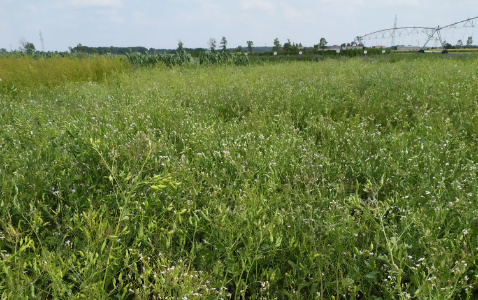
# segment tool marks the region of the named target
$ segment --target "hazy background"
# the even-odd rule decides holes
[[[453,1],[435,0],[242,0],[235,1],[215,0],[64,0],[0,0],[0,48],[14,50],[19,48],[21,39],[33,43],[37,50],[42,50],[39,32],[43,35],[45,51],[65,51],[79,43],[90,47],[109,46],[125,47],[134,46],[143,46],[149,48],[176,48],[180,39],[187,48],[208,47],[208,41],[212,36],[219,42],[222,36],[226,36],[229,48],[247,45],[246,41],[252,40],[255,46],[272,46],[274,38],[278,38],[282,44],[289,39],[293,42],[311,46],[318,43],[321,37],[325,37],[329,45],[352,42],[355,37],[378,30],[393,27],[396,14],[398,18],[398,26],[422,26],[431,27],[447,25],[454,22],[478,16],[477,0],[457,0]],[[463,38],[459,33],[455,40]]]

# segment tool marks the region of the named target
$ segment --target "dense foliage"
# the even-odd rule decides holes
[[[163,64],[169,66],[175,66],[193,62],[193,57],[189,53],[184,50],[182,50],[173,55],[165,53],[160,53],[156,52],[143,54],[136,52],[127,53],[126,56],[132,65],[143,67],[146,66],[154,66],[159,64]]]
[[[226,64],[237,65],[247,65],[249,61],[246,55],[226,52],[202,52],[198,54],[198,58],[194,59],[192,55],[184,50],[179,50],[173,55],[162,53],[147,53],[143,54],[139,53],[127,53],[126,55],[131,64],[142,67],[147,66],[154,66],[161,64],[171,67],[185,64],[194,65],[200,64],[203,65],[222,65]]]
[[[475,299],[478,294],[478,142],[478,94],[476,57],[448,57],[432,54],[419,56],[395,56],[240,66],[222,65],[205,68],[195,65],[148,68],[133,68],[125,72],[106,73],[101,81],[69,82],[40,89],[34,87],[15,93],[6,88],[0,89],[0,295],[4,298],[54,298],[201,299],[206,298],[261,299]],[[3,83],[20,74],[0,75]]]

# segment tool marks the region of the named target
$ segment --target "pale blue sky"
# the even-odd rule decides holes
[[[42,50],[38,31],[42,31],[46,51],[65,51],[79,43],[92,47],[105,46],[143,46],[149,48],[176,48],[179,39],[189,48],[208,47],[208,40],[213,36],[218,42],[224,35],[228,40],[228,47],[247,46],[246,41],[252,40],[255,46],[272,46],[274,38],[278,37],[282,44],[288,40],[308,46],[316,45],[321,37],[325,37],[330,45],[351,42],[355,36],[386,28],[393,27],[395,15],[398,15],[398,26],[430,26],[445,25],[471,17],[478,17],[478,5],[476,0],[274,0],[238,0],[234,1],[220,0],[80,0],[0,0],[0,48],[19,49],[21,39],[34,43],[37,49]],[[457,33],[452,39],[461,38],[462,33]],[[475,43],[478,30],[474,30]]]

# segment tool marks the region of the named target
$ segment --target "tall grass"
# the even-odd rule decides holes
[[[129,68],[129,64],[125,59],[118,56],[90,56],[86,57],[76,56],[71,56],[63,57],[59,55],[51,57],[38,57],[27,55],[4,55],[0,57],[0,89],[8,91],[19,91],[25,89],[34,89],[42,86],[46,87],[50,87],[68,82],[77,82],[92,81],[96,82],[103,81],[107,75],[113,72],[124,72]]]
[[[477,94],[475,58],[449,58],[438,56],[418,56],[405,59],[368,59],[326,60],[316,63],[297,62],[246,66],[140,68],[96,82],[63,84],[44,91],[32,90],[28,98],[14,98],[8,93],[0,94],[0,186],[0,294],[5,298],[56,298],[201,299],[205,298],[260,299],[474,299],[477,295],[478,210]]]

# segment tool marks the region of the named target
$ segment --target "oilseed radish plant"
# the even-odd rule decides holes
[[[121,59],[105,62],[101,78],[92,77],[80,81],[66,76],[52,84],[41,80],[30,86],[15,72],[0,74],[0,296],[6,299],[47,298],[142,299],[475,299],[478,295],[478,122],[477,111],[478,91],[477,56],[444,56],[432,54],[328,59],[315,62],[280,62],[244,65],[157,64],[151,67],[131,67]],[[45,59],[43,68],[55,74],[58,61]],[[84,67],[97,63],[91,58],[73,62]],[[125,67],[109,71],[111,61]],[[18,65],[37,63],[25,58]],[[21,87],[12,92],[11,84]]]

